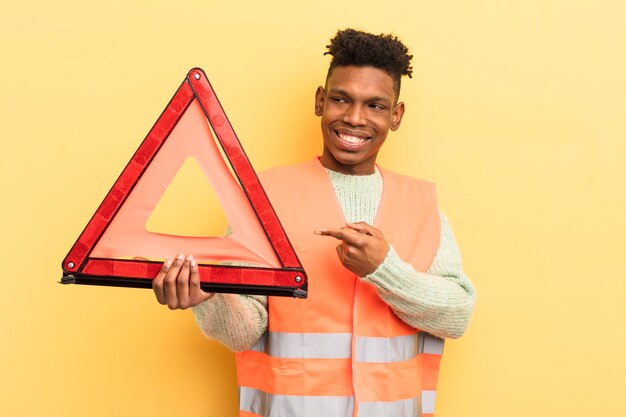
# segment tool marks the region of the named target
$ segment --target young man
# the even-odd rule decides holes
[[[318,87],[315,97],[315,114],[321,117],[323,156],[297,166],[273,169],[261,175],[262,182],[309,277],[309,298],[305,300],[270,297],[204,293],[200,288],[196,263],[191,256],[167,260],[153,283],[157,300],[173,309],[192,307],[202,331],[237,352],[241,416],[373,416],[426,416],[434,413],[435,387],[444,338],[459,338],[467,327],[475,299],[474,288],[463,272],[459,252],[446,217],[438,210],[432,184],[378,168],[374,163],[390,129],[398,130],[406,107],[399,101],[400,77],[412,73],[407,49],[395,36],[375,35],[349,29],[338,32],[327,48],[332,59],[324,87]]]

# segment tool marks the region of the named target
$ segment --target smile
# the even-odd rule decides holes
[[[365,143],[371,138],[367,137],[355,136],[342,133],[335,131],[336,134],[339,139],[347,143],[348,144],[355,145],[359,145]]]

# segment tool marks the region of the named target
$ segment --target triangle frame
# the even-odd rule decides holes
[[[152,288],[152,280],[160,270],[162,262],[139,259],[115,259],[93,256],[92,252],[163,145],[191,103],[197,100],[216,137],[216,141],[223,151],[279,262],[281,267],[256,267],[198,263],[202,290],[206,291],[295,297],[306,298],[308,282],[306,274],[235,132],[204,71],[199,68],[192,68],[177,91],[112,187],[62,262],[63,275],[61,283],[147,288]]]

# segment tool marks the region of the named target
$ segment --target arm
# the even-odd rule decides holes
[[[234,352],[238,352],[248,350],[258,341],[268,328],[268,301],[267,296],[253,295],[227,294],[216,293],[214,297],[192,308],[197,324],[205,336],[217,340]],[[223,262],[223,264],[232,264],[252,266],[252,264],[241,262]],[[230,236],[232,231],[229,223],[225,235]]]
[[[206,336],[217,340],[233,351],[243,351],[248,349],[256,343],[266,330],[268,325],[267,296],[260,296],[216,293],[212,298],[192,308],[197,324]]]
[[[411,265],[401,260],[391,245],[388,244],[382,232],[366,223],[348,223],[342,229],[317,229],[314,233],[335,238],[342,242],[337,246],[338,256],[343,265],[367,282],[375,286],[379,295],[395,312],[407,324],[443,338],[459,338],[467,327],[475,300],[475,294],[473,286],[462,270],[460,254],[445,215],[441,214],[441,232],[440,247],[430,268],[426,273],[417,272]]]
[[[383,262],[371,273],[364,276],[363,280],[375,286],[379,295],[394,311],[407,324],[443,338],[457,338],[463,335],[468,325],[475,301],[475,291],[473,285],[463,271],[459,250],[447,219],[440,211],[441,223],[441,236],[440,245],[432,264],[426,273],[417,272],[412,266],[401,259],[391,245]]]
[[[222,294],[206,293],[201,289],[197,263],[192,256],[185,257],[181,254],[175,258],[165,261],[161,270],[153,281],[153,289],[158,302],[172,309],[186,309],[191,307],[196,317],[197,322],[205,335],[216,339],[231,349],[237,351],[246,350],[255,344],[267,328],[267,297],[261,296],[251,296],[232,294]]]

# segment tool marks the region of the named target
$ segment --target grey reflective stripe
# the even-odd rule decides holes
[[[356,344],[356,352],[355,357],[357,362],[382,363],[396,362],[409,360],[416,356],[418,352],[418,341],[417,334],[393,337],[357,337]]]
[[[273,357],[288,358],[307,358],[342,359],[351,357],[352,343],[352,333],[304,333],[266,332],[261,338],[250,350],[264,352]],[[400,362],[412,359],[419,353],[434,354],[443,354],[444,340],[424,332],[420,332],[416,334],[392,337],[357,337],[356,344],[355,360],[359,362],[378,363]]]
[[[405,417],[414,417],[421,416],[420,409],[420,401],[419,397],[414,399],[410,399],[386,402],[360,402],[359,404],[357,417],[378,417],[382,416]]]
[[[428,390],[424,390],[426,391],[422,391],[422,412],[428,414],[433,414],[435,410],[436,391]]]
[[[352,333],[297,333],[275,332],[267,332],[263,336],[251,349],[255,351],[264,352],[274,357],[287,358],[325,358],[342,359],[351,357],[351,353]]]
[[[358,417],[378,417],[382,416],[405,417],[417,417],[423,414],[434,414],[435,406],[436,391],[422,391],[421,397],[396,401],[363,402],[359,402]]]
[[[272,395],[256,389],[245,387],[239,387],[240,406],[240,410],[257,414],[266,417],[279,417],[286,416],[309,417],[351,417],[354,409],[354,398],[350,396],[303,396],[281,395]]]
[[[420,332],[418,336],[419,341],[418,342],[419,347],[418,350],[419,353],[434,354],[443,354],[444,343],[444,339],[442,339],[424,332]]]

